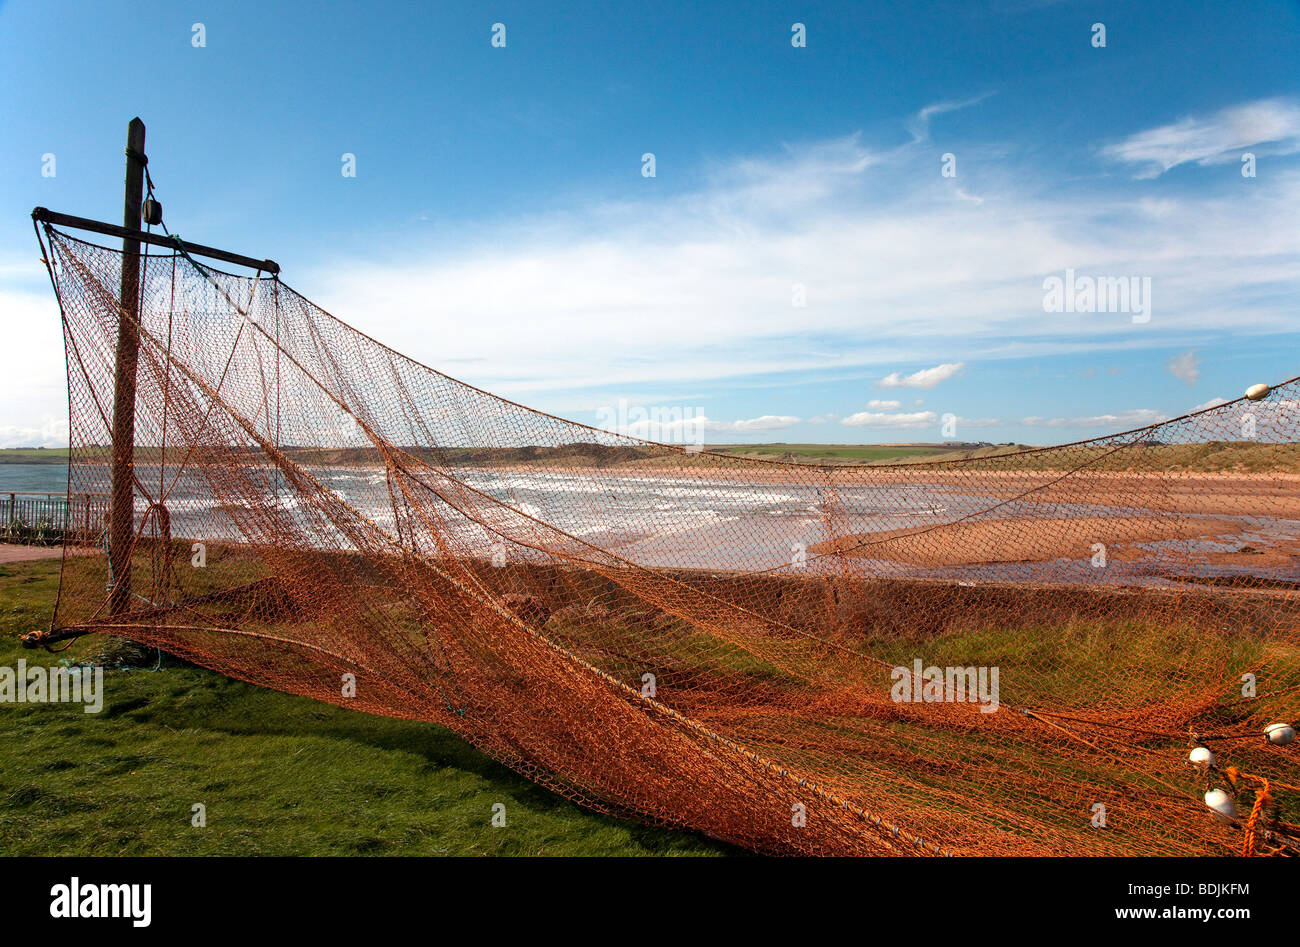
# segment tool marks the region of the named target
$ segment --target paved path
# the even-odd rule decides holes
[[[31,560],[57,558],[62,555],[62,546],[41,546],[0,543],[0,564]]]

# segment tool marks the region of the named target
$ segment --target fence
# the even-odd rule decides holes
[[[69,495],[57,493],[10,492],[0,495],[3,517],[0,527],[0,537],[6,542],[43,545],[67,542],[82,545],[97,544],[107,521],[109,498],[106,494],[88,493]]]

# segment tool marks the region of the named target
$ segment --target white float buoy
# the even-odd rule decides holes
[[[1201,770],[1206,770],[1214,764],[1215,757],[1211,750],[1203,746],[1197,746],[1191,750],[1188,756],[1189,762]]]
[[[1265,734],[1268,741],[1275,745],[1286,745],[1292,742],[1295,737],[1295,730],[1291,725],[1279,722],[1275,722],[1268,725],[1265,729]]]
[[[1271,393],[1271,389],[1269,385],[1260,383],[1253,385],[1246,390],[1245,397],[1253,401],[1259,401],[1264,399]]]
[[[1228,822],[1236,816],[1235,804],[1230,796],[1222,790],[1214,789],[1206,792],[1204,796],[1205,803],[1213,812],[1218,821]]]

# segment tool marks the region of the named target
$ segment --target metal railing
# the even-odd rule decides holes
[[[84,493],[75,494],[26,492],[0,493],[0,541],[40,545],[57,545],[67,541],[82,545],[96,545],[106,526],[109,503],[108,494]]]

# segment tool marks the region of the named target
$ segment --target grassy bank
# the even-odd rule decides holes
[[[0,705],[0,854],[254,854],[569,855],[716,854],[734,851],[694,835],[653,829],[592,814],[515,775],[434,725],[377,717],[256,687],[139,649],[126,668],[106,673],[104,712],[92,716],[73,704]],[[919,657],[938,666],[990,666],[1002,669],[1000,699],[1008,705],[1080,710],[1175,705],[1196,691],[1197,668],[1230,680],[1252,667],[1287,692],[1295,688],[1295,651],[1228,629],[1266,627],[1248,611],[1275,607],[1261,595],[1244,600],[1212,598],[1177,622],[1162,614],[1169,594],[1152,590],[1126,607],[1114,593],[1082,587],[1025,588],[898,581],[873,585],[870,596],[841,583],[836,596],[858,603],[842,616],[848,627],[868,629],[847,645],[903,668]],[[888,797],[915,820],[983,820],[1004,809],[1006,836],[1035,844],[1044,830],[1094,853],[1146,854],[1184,851],[1161,819],[1199,812],[1183,732],[1143,737],[1143,754],[1094,754],[1017,727],[952,729],[916,715],[854,714],[806,718],[806,747],[781,730],[755,729],[748,739],[761,755],[815,768],[820,745],[833,747],[870,799]],[[602,577],[585,576],[574,595],[601,606],[606,668],[625,679],[645,665],[618,667],[613,656],[651,651],[659,667],[710,673],[759,696],[790,684],[783,672],[756,656],[668,622],[647,640],[644,606]],[[58,581],[58,560],[0,565],[0,665],[95,658],[106,640],[91,636],[58,655],[20,650],[17,635],[46,625]],[[777,619],[828,607],[823,585],[780,576],[742,581],[769,583]],[[1104,799],[1125,824],[1104,836],[1088,836],[1085,799]],[[1224,758],[1250,772],[1266,772],[1270,762],[1259,745],[1225,748]],[[580,642],[591,626],[560,611],[545,626],[560,642]],[[1247,709],[1225,704],[1205,717],[1213,732],[1240,732]],[[214,581],[240,554],[213,546],[204,580]],[[696,574],[698,590],[725,596],[736,576]],[[1300,796],[1278,793],[1283,819],[1300,820]],[[190,825],[194,805],[206,807],[207,827]],[[496,804],[506,806],[506,827],[489,825]],[[93,571],[81,577],[102,590],[105,576]],[[547,584],[545,567],[525,587]],[[1007,778],[1017,786],[1008,804]],[[483,573],[510,574],[484,564]]]
[[[713,452],[755,459],[808,463],[865,464],[956,459],[1005,452],[1018,448],[1008,445],[932,444],[886,444],[852,445],[793,444],[773,443],[746,445],[723,445],[707,448]]]
[[[414,457],[440,466],[483,468],[528,466],[540,469],[596,468],[637,470],[660,467],[671,469],[716,467],[719,455],[746,459],[841,466],[967,461],[972,469],[1011,469],[1044,471],[1084,467],[1109,471],[1221,472],[1225,473],[1300,472],[1300,445],[1238,441],[1208,441],[1183,444],[1130,444],[1118,450],[1111,442],[1061,452],[1019,445],[940,443],[853,445],[783,444],[707,445],[707,454],[668,452],[654,447],[571,444],[558,447],[482,448],[449,447],[437,449],[405,448]],[[293,461],[309,466],[383,466],[383,461],[375,451],[369,449],[289,447],[284,451]],[[67,464],[67,449],[0,449],[0,464]],[[158,463],[157,448],[138,448],[135,461],[140,464]],[[106,449],[89,447],[79,454],[79,460],[107,459]],[[249,462],[264,462],[256,452],[249,452]],[[1008,462],[1004,455],[1028,451]]]
[[[677,855],[726,853],[729,849],[696,836],[649,828],[592,814],[516,775],[437,726],[376,717],[243,684],[193,666],[165,660],[156,671],[152,652],[146,669],[107,671],[104,710],[96,716],[73,704],[0,704],[0,853],[30,855],[263,854],[274,855]],[[59,655],[20,649],[18,635],[47,624],[57,588],[58,560],[0,566],[0,666],[84,658],[102,646],[100,638],[85,639]],[[505,804],[507,826],[494,829],[489,821],[495,803]],[[193,805],[206,806],[207,827],[191,826]]]
[[[66,465],[68,461],[68,448],[6,448],[0,450],[0,464],[39,464]]]

